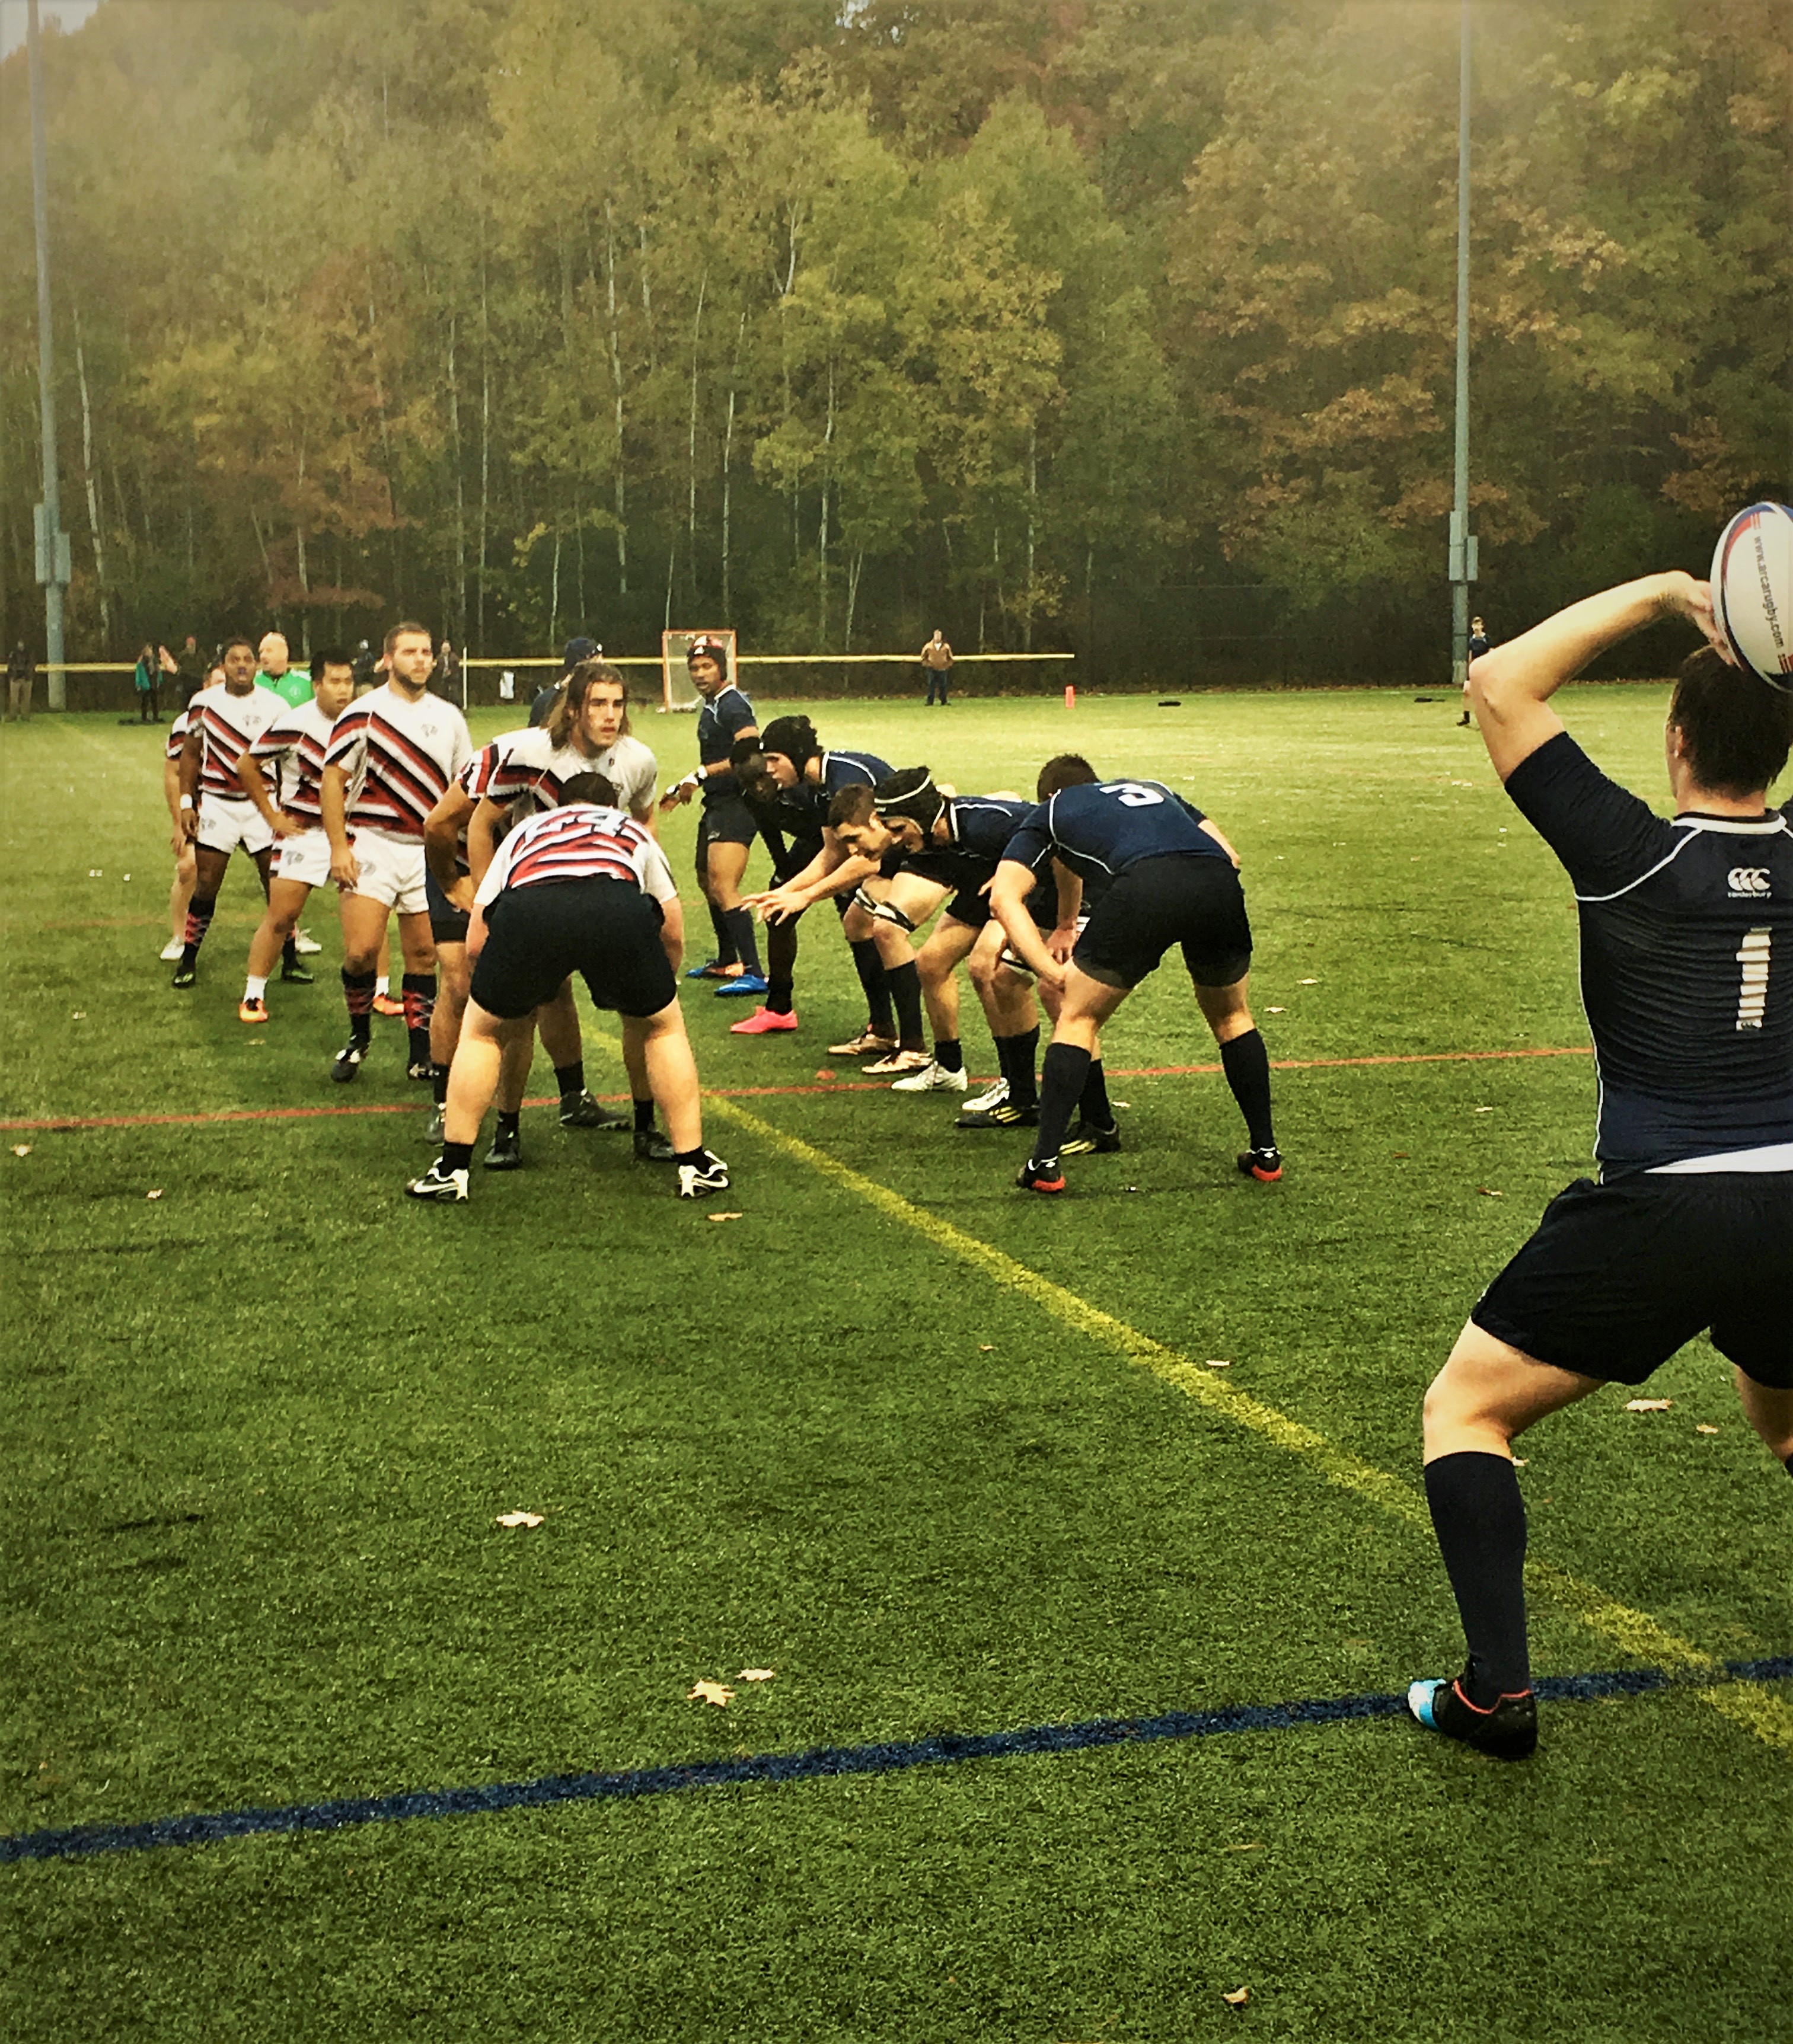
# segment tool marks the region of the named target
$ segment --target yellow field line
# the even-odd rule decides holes
[[[1430,1518],[1423,1497],[1412,1485],[1344,1450],[1312,1428],[1252,1397],[1179,1353],[1100,1309],[1009,1255],[927,1211],[809,1143],[779,1130],[736,1101],[706,1093],[706,1108],[846,1189],[882,1212],[1087,1336],[1118,1352],[1206,1407],[1308,1462],[1331,1483],[1428,1531]],[[1568,1609],[1585,1627],[1629,1653],[1680,1672],[1718,1671],[1719,1662],[1659,1623],[1553,1564],[1532,1559],[1526,1566],[1528,1588]],[[1793,1709],[1760,1684],[1727,1684],[1692,1692],[1769,1746],[1793,1755]]]

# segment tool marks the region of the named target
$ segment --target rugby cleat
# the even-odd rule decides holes
[[[799,1025],[794,1011],[775,1012],[762,1005],[751,1016],[729,1026],[730,1032],[753,1035],[795,1031]]]
[[[886,1056],[862,1067],[865,1075],[871,1077],[892,1077],[916,1073],[933,1066],[933,1061],[926,1051],[918,1050],[894,1049]]]
[[[196,984],[197,978],[196,965],[183,962],[178,965],[170,982],[171,987],[179,989],[191,988]]]
[[[269,1014],[264,1000],[259,997],[252,998],[245,997],[240,1003],[237,1012],[240,1022],[252,1025],[264,1024],[269,1020]]]
[[[762,974],[745,972],[726,978],[712,990],[715,997],[743,997],[763,996],[768,989],[768,982]]]
[[[975,1111],[968,1108],[960,1113],[954,1124],[956,1128],[972,1131],[1036,1127],[1039,1122],[1039,1110],[1037,1105],[1022,1106],[1004,1101],[991,1108]]]
[[[1529,1757],[1536,1747],[1537,1735],[1536,1697],[1532,1692],[1502,1696],[1491,1708],[1482,1709],[1471,1704],[1464,1693],[1460,1681],[1419,1680],[1410,1684],[1406,1699],[1410,1712],[1422,1726],[1463,1742],[1493,1758],[1514,1762]]]
[[[465,1203],[468,1199],[468,1172],[464,1169],[451,1172],[444,1170],[441,1157],[437,1158],[422,1176],[407,1183],[405,1191],[414,1199],[443,1203]]]
[[[968,1114],[987,1112],[1001,1106],[1007,1101],[1010,1093],[1009,1082],[999,1077],[995,1082],[966,1101],[962,1112]]]
[[[175,936],[164,946],[158,955],[161,962],[172,963],[179,961],[184,950],[184,939]]]
[[[339,1083],[348,1083],[355,1080],[370,1047],[367,1041],[358,1037],[352,1037],[348,1043],[335,1055],[330,1070],[332,1081]]]
[[[296,962],[290,963],[283,962],[279,976],[283,983],[305,985],[315,984],[315,975]]]
[[[494,1132],[490,1146],[482,1160],[483,1169],[493,1171],[508,1171],[521,1169],[523,1164],[519,1133],[516,1131],[498,1130]]]
[[[891,1089],[911,1093],[919,1093],[936,1091],[967,1092],[969,1084],[968,1075],[962,1067],[950,1070],[932,1059],[926,1065],[908,1077],[895,1081]]]
[[[320,954],[323,949],[323,946],[302,927],[294,928],[294,949],[302,955],[312,955]]]
[[[893,1039],[877,1033],[868,1028],[851,1040],[828,1046],[828,1055],[850,1057],[877,1055],[886,1057],[896,1051],[897,1045]]]
[[[563,1128],[617,1131],[629,1128],[629,1116],[606,1108],[587,1091],[582,1090],[578,1094],[562,1096],[558,1117]]]
[[[445,1105],[440,1105],[435,1107],[426,1128],[424,1139],[431,1143],[439,1145],[445,1140],[445,1128],[446,1110]]]
[[[637,1160],[658,1164],[675,1163],[677,1155],[668,1139],[656,1128],[633,1131],[633,1152]]]
[[[426,1058],[414,1061],[407,1065],[406,1075],[408,1081],[420,1083],[433,1083],[436,1069],[433,1061]]]
[[[1068,1191],[1068,1185],[1057,1158],[1045,1162],[1029,1158],[1021,1168],[1014,1181],[1018,1187],[1045,1195],[1061,1195]]]
[[[678,1195],[680,1198],[697,1198],[730,1189],[727,1164],[706,1149],[702,1152],[706,1161],[702,1166],[679,1165]]]
[[[699,966],[685,970],[684,977],[691,980],[717,979],[727,976],[728,970],[719,959],[713,958]]]
[[[1119,1151],[1122,1147],[1118,1127],[1101,1128],[1080,1119],[1061,1146],[1061,1155],[1111,1154]]]
[[[388,993],[375,993],[371,1004],[373,1012],[384,1017],[402,1017],[404,1013],[403,1001],[394,998]]]
[[[1261,1182],[1276,1182],[1282,1177],[1283,1162],[1279,1151],[1274,1145],[1262,1148],[1255,1148],[1238,1155],[1236,1160],[1238,1171]]]

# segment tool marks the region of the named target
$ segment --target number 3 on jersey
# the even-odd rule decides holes
[[[1165,798],[1162,790],[1135,782],[1119,782],[1101,784],[1101,793],[1115,795],[1123,805],[1131,808],[1142,808],[1161,804]]]

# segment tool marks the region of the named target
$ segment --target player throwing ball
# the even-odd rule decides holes
[[[1015,1181],[1022,1189],[1053,1195],[1066,1190],[1060,1147],[1085,1089],[1100,1032],[1131,990],[1159,966],[1166,949],[1179,943],[1199,1003],[1220,1048],[1223,1070],[1247,1124],[1250,1148],[1237,1158],[1240,1170],[1265,1183],[1280,1178],[1283,1162],[1273,1134],[1268,1055],[1246,1002],[1252,939],[1235,852],[1212,820],[1160,782],[1129,779],[1067,786],[1033,809],[1012,836],[991,886],[991,904],[1014,951],[1045,986],[1063,988],[1061,1011],[1043,1064],[1039,1123],[1035,1145]],[[1027,902],[1050,859],[1083,878],[1114,877],[1064,966],[1053,958]]]
[[[678,1001],[676,973],[683,958],[683,915],[665,856],[649,831],[615,806],[615,792],[600,774],[579,774],[561,786],[560,806],[524,822],[504,840],[476,890],[467,945],[474,964],[471,993],[450,1076],[444,1151],[429,1170],[406,1189],[417,1199],[460,1203],[467,1200],[471,1158],[483,1116],[495,1093],[504,1051],[574,970],[581,974],[594,1005],[620,1014],[626,1043],[638,1049],[676,1152],[680,1197],[698,1197],[729,1188],[727,1166],[702,1145],[698,1078]]]
[[[1469,686],[1481,735],[1508,794],[1563,863],[1576,892],[1581,936],[1580,989],[1598,1058],[1597,1182],[1579,1179],[1550,1203],[1536,1232],[1481,1297],[1425,1401],[1425,1480],[1433,1522],[1467,1637],[1468,1662],[1456,1679],[1415,1681],[1407,1702],[1420,1723],[1502,1758],[1522,1759],[1537,1743],[1523,1585],[1527,1523],[1510,1445],[1526,1427],[1612,1381],[1637,1385],[1702,1330],[1732,1362],[1745,1414],[1774,1454],[1793,1470],[1793,826],[1765,801],[1793,744],[1793,698],[1722,656],[1707,586],[1678,571],[1633,582],[1574,605],[1474,663]],[[1666,617],[1685,618],[1714,642],[1684,663],[1670,703],[1664,745],[1676,816],[1668,822],[1595,767],[1549,705],[1553,694],[1605,649]]]

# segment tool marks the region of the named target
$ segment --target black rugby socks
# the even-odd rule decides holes
[[[1092,1059],[1079,1100],[1078,1111],[1079,1118],[1093,1128],[1107,1130],[1115,1126],[1112,1107],[1106,1090],[1103,1066],[1100,1058]]]
[[[895,1035],[895,1025],[888,984],[888,976],[874,940],[870,938],[852,941],[849,947],[857,975],[867,999],[868,1024],[871,1032],[887,1039]]]
[[[1246,1122],[1250,1144],[1254,1150],[1272,1151],[1275,1147],[1272,1114],[1270,1068],[1267,1050],[1260,1032],[1256,1028],[1220,1045],[1223,1073]]]
[[[1480,1709],[1491,1709],[1502,1696],[1522,1695],[1530,1689],[1523,1573],[1526,1543],[1526,1518],[1515,1470],[1510,1457],[1471,1450],[1443,1456],[1426,1465],[1425,1484],[1433,1526],[1463,1623],[1471,1659],[1464,1684],[1468,1701]]]
[[[961,1041],[956,1038],[936,1039],[933,1054],[935,1062],[941,1070],[956,1073],[964,1069]]]
[[[429,1066],[433,1062],[430,1045],[430,1024],[437,988],[437,974],[433,971],[427,973],[405,973],[402,978],[402,998],[409,1039],[409,1058],[412,1065]]]
[[[1078,1047],[1055,1042],[1048,1047],[1042,1065],[1039,1124],[1032,1155],[1035,1162],[1047,1162],[1057,1158],[1074,1112],[1083,1094],[1092,1061],[1089,1052]]]
[[[200,897],[196,895],[190,899],[183,941],[183,965],[187,967],[194,966],[215,912],[216,897]]]
[[[794,1012],[794,970],[798,947],[798,921],[794,917],[785,921],[769,924],[767,928],[766,965],[768,993],[764,1005],[769,1012],[782,1015]]]
[[[762,976],[751,911],[744,906],[721,912],[733,951],[747,973],[756,977]]]
[[[350,1024],[352,1040],[366,1045],[371,1039],[372,1005],[375,991],[376,975],[373,972],[354,973],[344,966],[341,974]]]
[[[725,966],[738,962],[733,939],[725,913],[711,901],[707,905],[718,948],[715,963]]]
[[[887,969],[886,978],[890,998],[895,1007],[898,1035],[901,1048],[921,1050],[925,1045],[922,1019],[922,998],[918,970],[912,959],[897,967]]]

